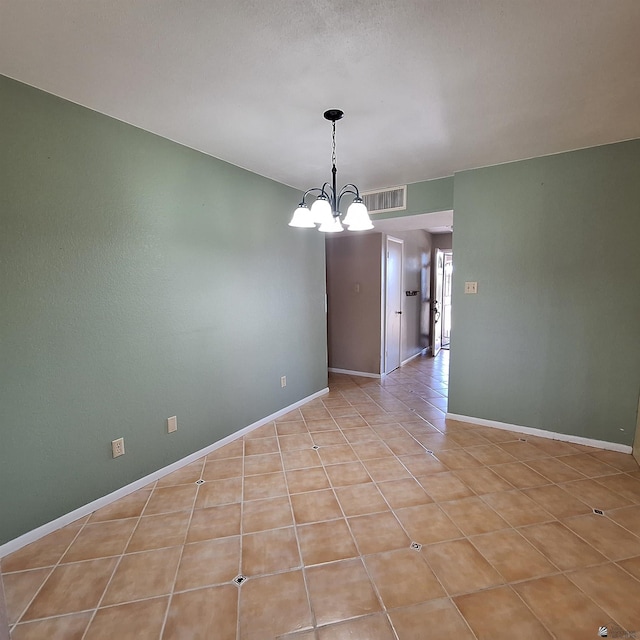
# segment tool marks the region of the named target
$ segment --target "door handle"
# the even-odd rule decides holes
[[[402,313],[402,311],[396,311],[395,313],[399,315],[403,314]]]

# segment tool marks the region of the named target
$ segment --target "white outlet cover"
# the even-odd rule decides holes
[[[467,281],[465,284],[464,293],[467,294],[477,294],[478,283],[476,282]]]
[[[174,416],[173,417],[169,417],[167,420],[167,432],[170,433],[176,432],[178,427],[177,424],[177,418],[178,417]]]
[[[282,388],[286,387],[287,383],[286,376],[282,376],[281,379],[281,386]]]
[[[125,454],[124,442],[124,438],[119,438],[111,442],[112,446],[112,457],[115,458],[121,456]]]

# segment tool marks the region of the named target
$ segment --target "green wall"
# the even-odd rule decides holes
[[[0,356],[2,378],[0,386],[0,544],[167,465],[321,389],[327,384],[323,235],[286,226],[300,194],[287,187],[19,83],[0,77]],[[126,456],[111,459],[110,440],[125,437]],[[179,432],[166,434],[166,417],[178,415]],[[280,375],[287,375],[287,388],[280,388]]]
[[[453,236],[454,280],[449,412],[629,445],[633,442],[640,385],[640,140],[621,143],[459,173],[454,178],[455,232]],[[478,281],[478,295],[463,295],[464,281]]]

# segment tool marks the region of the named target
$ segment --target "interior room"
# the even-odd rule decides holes
[[[629,637],[640,633],[640,156],[639,3],[634,0],[499,1],[300,2],[101,2],[4,0],[0,9],[0,403],[0,640],[64,639],[373,640]]]

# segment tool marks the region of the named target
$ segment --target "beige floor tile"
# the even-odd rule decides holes
[[[226,504],[238,502],[242,501],[242,478],[238,477],[206,482],[199,486],[194,508],[199,509]]]
[[[385,512],[348,518],[348,522],[361,554],[365,555],[408,547],[411,542],[393,514],[389,511]]]
[[[636,535],[640,535],[640,506],[634,504],[634,506],[622,508],[610,511],[607,512],[607,516]]]
[[[422,453],[418,455],[399,456],[399,460],[415,477],[426,476],[438,473],[447,472],[448,470],[445,466],[432,455],[429,454]]]
[[[426,602],[413,606],[389,611],[389,615],[398,636],[399,640],[419,640],[430,637],[425,635],[425,630],[430,629],[435,630],[436,638],[462,640],[477,640],[453,604],[451,600],[443,598]]]
[[[306,571],[311,602],[318,626],[321,626],[380,611],[381,607],[361,560],[352,559],[310,568]]]
[[[240,573],[240,536],[235,536],[185,545],[177,574],[175,585],[175,591],[199,588],[229,582]]]
[[[392,451],[381,441],[371,441],[369,442],[362,442],[354,443],[351,445],[360,460],[368,460],[380,458],[391,457],[395,456]]]
[[[613,451],[601,450],[596,450],[589,455],[623,472],[628,472],[639,471],[639,464],[631,454],[626,454]]]
[[[575,533],[585,540],[601,553],[613,561],[640,555],[640,539],[608,518],[591,513],[592,514],[562,520],[564,524]]]
[[[343,416],[335,418],[335,421],[342,430],[368,426],[366,421],[362,417],[358,416]]]
[[[244,500],[250,500],[287,495],[287,487],[284,472],[251,476],[244,479]]]
[[[588,477],[599,477],[619,473],[617,469],[607,464],[596,459],[588,454],[584,453],[572,455],[562,457],[562,462],[568,465]]]
[[[387,609],[413,605],[446,595],[437,579],[427,565],[419,552],[411,549],[401,549],[365,557],[365,563],[371,577]]]
[[[324,465],[331,465],[340,463],[353,462],[358,461],[358,458],[351,446],[345,443],[345,444],[334,445],[321,447],[318,451],[318,453]]]
[[[560,522],[555,521],[522,528],[518,531],[555,565],[562,570],[570,570],[605,562],[606,558],[592,547],[577,536]]]
[[[535,523],[553,520],[553,516],[546,511],[530,498],[521,491],[513,491],[483,495],[482,499],[498,513],[506,521],[513,526],[522,526]]]
[[[550,484],[549,480],[535,471],[526,464],[522,462],[494,465],[490,468],[507,482],[519,489],[523,489]]]
[[[86,629],[93,615],[93,612],[86,612],[47,619],[19,625],[12,630],[11,637],[12,640],[82,640]]]
[[[294,421],[280,422],[276,421],[276,431],[279,436],[283,435],[304,434],[308,433],[308,429],[306,423],[302,420],[300,421]]]
[[[366,460],[363,463],[372,479],[376,482],[381,482],[403,478],[410,477],[410,474],[397,458],[392,457],[381,458]]]
[[[389,510],[389,506],[385,501],[377,487],[371,483],[362,484],[336,488],[335,492],[339,502],[346,516],[353,516],[369,514]]]
[[[312,622],[302,571],[294,571],[249,580],[240,587],[240,630],[239,637],[243,640],[262,640],[297,631],[311,628]]]
[[[288,528],[269,530],[242,536],[242,574],[249,577],[280,571],[295,569],[301,567],[301,561],[294,529],[292,526]]]
[[[291,470],[298,469],[321,466],[321,461],[317,451],[310,449],[293,451],[282,452],[282,458],[285,471],[286,470]]]
[[[524,490],[525,494],[532,499],[540,506],[555,517],[559,519],[580,515],[585,515],[592,512],[592,508],[572,495],[556,485],[547,485],[545,486]]]
[[[279,453],[278,437],[268,437],[266,438],[256,438],[245,441],[245,455],[247,456],[271,454]],[[306,433],[306,427],[304,427],[304,423],[302,423],[303,427]],[[287,424],[299,424],[297,423],[284,423]]]
[[[557,569],[516,530],[512,529],[507,529],[471,537],[470,541],[496,570],[504,577],[507,582],[515,582],[557,572]]]
[[[105,606],[164,595],[171,593],[178,565],[182,551],[182,547],[175,547],[167,549],[163,549],[125,555],[121,560],[102,600],[101,606]]]
[[[640,504],[640,479],[637,479],[628,474],[620,474],[610,476],[597,478],[597,482],[635,504]]]
[[[523,461],[539,458],[549,457],[549,454],[542,449],[533,445],[528,442],[518,440],[516,441],[500,443],[497,446],[517,459]]]
[[[338,430],[338,426],[333,418],[329,417],[330,418],[315,420],[307,420],[306,423],[309,432],[314,433],[318,432],[334,430]]]
[[[245,435],[243,439],[245,443],[251,439],[257,438],[272,437],[276,436],[276,422],[271,422],[255,429],[246,435]],[[234,452],[234,456],[229,456],[231,457],[238,456],[236,455],[242,456],[242,448],[238,447]],[[302,416],[298,410],[297,413],[297,418],[291,418],[291,420],[297,419],[298,420],[302,420]],[[283,420],[284,416],[278,419],[279,421]],[[237,444],[237,440],[236,443],[230,443],[233,444]],[[237,453],[238,449],[240,453]]]
[[[552,639],[551,635],[514,592],[508,587],[501,587],[494,589],[488,590],[457,597],[454,601],[469,625],[479,639],[504,640],[541,640]]]
[[[455,470],[466,469],[483,466],[481,462],[461,448],[456,450],[448,450],[438,451],[436,454],[437,459],[441,461],[447,468],[453,471]]]
[[[243,472],[243,458],[234,458],[216,459],[210,460],[208,456],[202,475],[202,478],[207,481],[222,479],[241,476]]]
[[[375,614],[323,627],[318,631],[318,636],[319,640],[353,640],[357,639],[376,640],[396,640],[396,637],[392,630],[387,618],[384,614]],[[294,640],[292,636],[290,640]]]
[[[492,465],[504,463],[511,463],[516,462],[516,458],[497,445],[492,444],[490,445],[486,445],[467,447],[465,450],[484,465]]]
[[[468,540],[455,540],[422,547],[422,551],[432,569],[450,595],[470,592],[504,583],[503,579],[499,574],[483,557]]]
[[[515,590],[522,598],[534,613],[559,640],[579,640],[598,637],[598,628],[609,621],[609,616],[563,575],[555,575],[513,585]]]
[[[432,498],[428,496],[420,484],[412,478],[405,478],[403,479],[379,483],[378,486],[379,491],[383,494],[390,506],[394,509],[432,503]]]
[[[370,442],[380,442],[380,437],[370,426],[356,428],[342,429],[342,432],[346,440],[351,444]]]
[[[420,477],[420,481],[423,487],[434,501],[441,502],[459,499],[475,495],[453,472],[444,472],[431,475],[424,477]]]
[[[593,479],[586,479],[578,481],[564,483],[559,486],[592,508],[596,508],[605,511],[631,505],[631,501],[615,492],[609,489]]]
[[[561,483],[576,480],[582,480],[586,477],[578,471],[562,462],[562,458],[551,458],[546,458],[530,460],[526,461],[526,465],[551,482],[556,483]]]
[[[195,510],[193,514],[187,535],[186,542],[189,543],[212,539],[238,535],[241,530],[241,505],[237,503]]]
[[[276,424],[285,422],[296,421],[303,421],[303,415],[300,409],[294,409],[286,414],[277,418]],[[308,413],[312,408],[307,408]]]
[[[636,556],[638,557],[631,558],[617,562],[617,564],[623,568],[634,577],[638,580],[640,580],[640,556]]]
[[[527,440],[538,449],[544,451],[550,455],[556,457],[574,454],[579,452],[576,446],[566,442],[547,438],[543,438],[531,436],[527,436]]]
[[[237,439],[217,449],[206,456],[206,461],[242,457],[244,449],[244,443],[243,439]],[[261,433],[261,429],[265,430],[265,435],[270,435],[267,433],[270,426],[273,430],[273,425],[267,425],[255,430],[250,434],[255,437],[264,437]]]
[[[304,565],[309,566],[355,557],[359,555],[352,536],[345,520],[341,519],[299,526],[298,534]]]
[[[117,558],[107,558],[63,565],[56,568],[49,577],[23,616],[22,620],[26,621],[58,615],[83,611],[97,607],[117,562]]]
[[[98,610],[85,635],[85,640],[111,640],[115,638],[122,640],[153,640],[159,637],[168,603],[169,597],[163,597],[145,601],[130,603],[104,608]]]
[[[330,431],[313,432],[312,438],[314,445],[322,447],[327,447],[335,445],[346,445],[347,441],[341,431],[337,430]]]
[[[586,568],[567,574],[568,578],[590,597],[596,601],[607,613],[627,631],[636,631],[640,629],[640,582],[614,564],[601,565],[603,566]]]
[[[445,502],[440,505],[442,509],[466,536],[489,532],[510,527],[511,526],[490,507],[477,496],[449,502]]]
[[[141,518],[126,549],[127,553],[174,546],[184,543],[191,513],[187,512],[174,513],[151,516]]]
[[[244,458],[244,476],[259,475],[283,471],[282,460],[280,454],[264,454],[260,455],[248,456]],[[287,436],[291,438],[295,436]]]
[[[136,518],[140,516],[151,494],[151,490],[142,489],[120,499],[94,512],[89,519],[89,523],[93,523],[112,520],[121,519]]]
[[[45,568],[9,574],[5,574],[2,578],[4,583],[7,617],[10,625],[15,624],[19,619],[23,612],[51,573],[52,568]]]
[[[463,447],[468,448],[466,447],[486,446],[490,444],[481,434],[477,433],[474,428],[470,426],[467,428],[457,430],[449,431],[453,440],[459,443]]]
[[[309,449],[314,445],[310,435],[307,431],[306,433],[300,433],[288,435],[283,435],[278,437],[280,445],[280,450],[284,452],[287,451],[293,451]]]
[[[163,640],[175,640],[216,638],[214,640],[236,640],[238,598],[238,588],[234,585],[223,585],[210,588],[176,594],[172,598],[163,635]]]
[[[137,518],[101,522],[86,525],[61,559],[64,563],[118,555],[123,552],[138,522]]]
[[[396,456],[423,455],[425,454],[425,447],[419,443],[411,436],[408,435],[404,437],[384,440],[386,444]]]
[[[242,533],[249,533],[284,527],[293,525],[293,519],[290,502],[288,496],[279,497],[253,501],[244,502],[242,513]]]
[[[302,469],[285,472],[290,494],[326,489],[330,487],[326,473],[322,467],[315,467],[307,469]]]
[[[340,518],[344,516],[332,490],[322,490],[292,495],[291,499],[295,520],[297,524],[305,524]]]
[[[395,511],[397,517],[413,541],[422,544],[430,544],[463,537],[462,533],[458,528],[436,503],[400,509]]]
[[[185,466],[163,477],[158,480],[157,487],[163,487],[187,484],[193,484],[200,478],[204,468],[205,458],[201,458],[200,460]]]
[[[504,491],[513,490],[513,486],[495,473],[492,469],[486,468],[478,468],[454,471],[454,475],[475,493],[480,495]]]
[[[366,469],[361,462],[348,462],[348,463],[329,465],[325,465],[325,471],[332,486],[337,487],[359,484],[368,483],[372,481]]]
[[[195,501],[198,486],[194,484],[182,485],[155,488],[142,514],[146,516],[177,511],[191,510]]]

